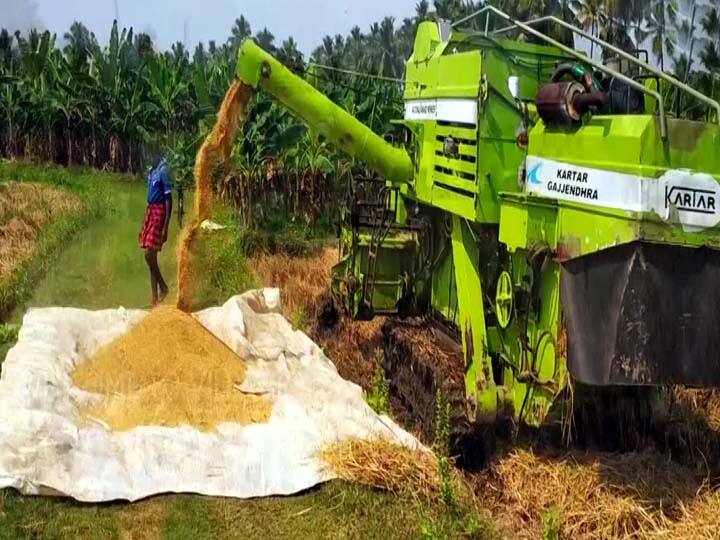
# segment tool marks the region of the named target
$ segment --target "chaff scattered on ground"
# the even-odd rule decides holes
[[[329,289],[331,268],[338,260],[337,249],[333,247],[327,247],[309,255],[300,257],[292,257],[284,254],[262,255],[251,258],[250,265],[264,286],[280,288],[284,316],[292,321],[298,319],[298,314],[302,312],[309,316],[314,316],[314,312],[325,297]]]
[[[558,531],[560,538],[587,539],[720,539],[720,495],[709,480],[719,471],[720,453],[720,393],[707,390],[674,389],[675,403],[666,428],[682,433],[668,433],[668,442],[654,441],[659,449],[648,448],[641,452],[614,453],[557,448],[553,450],[518,448],[498,457],[481,473],[465,474],[460,486],[471,484],[475,496],[474,509],[481,511],[489,510],[508,538],[540,539],[544,532]],[[341,478],[400,493],[409,485],[411,493],[437,496],[437,466],[432,455],[417,470],[409,467],[418,458],[412,451],[377,442],[350,441],[327,449],[321,454]],[[327,294],[331,267],[335,260],[335,251],[327,249],[325,253],[301,257],[270,255],[252,258],[251,265],[264,285],[281,287],[287,317],[291,318],[304,309],[309,318]],[[383,318],[361,323],[342,317],[333,329],[322,329],[311,319],[307,321],[307,331],[335,363],[342,376],[369,389],[383,342],[382,332]],[[449,363],[452,354],[434,349],[427,328],[422,327],[413,337],[414,347],[431,354],[438,362]]]
[[[382,332],[383,317],[377,317],[371,321],[354,321],[342,316],[333,328],[324,328],[318,323],[317,312],[329,298],[330,283],[332,266],[338,261],[337,248],[327,247],[312,254],[300,257],[293,257],[280,254],[262,255],[251,258],[250,265],[263,286],[280,288],[284,314],[292,323],[304,319],[304,329],[332,360],[342,377],[370,390],[377,367],[377,355],[381,354],[383,341]]]
[[[491,509],[507,533],[518,538],[539,538],[551,515],[556,514],[558,531],[561,538],[587,539],[652,538],[676,538],[669,531],[678,531],[680,522],[694,528],[694,505],[708,496],[718,497],[708,490],[705,479],[696,475],[693,471],[670,461],[669,457],[652,450],[622,454],[569,451],[559,455],[540,453],[525,449],[516,449],[495,462],[488,471],[474,478],[480,504]]]

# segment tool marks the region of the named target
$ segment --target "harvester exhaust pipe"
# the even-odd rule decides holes
[[[409,182],[413,179],[414,166],[407,152],[390,144],[304,80],[293,73],[248,38],[241,46],[238,57],[237,75],[243,83],[256,89],[260,88],[271,95],[314,130],[348,154],[357,158],[366,164],[385,179],[397,183]]]

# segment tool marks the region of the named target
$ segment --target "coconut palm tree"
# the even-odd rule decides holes
[[[291,35],[288,39],[284,40],[281,46],[277,51],[276,55],[278,59],[292,70],[298,73],[304,71],[304,63],[302,54],[299,50],[296,42]]]
[[[442,19],[449,20],[456,20],[468,14],[468,4],[462,0],[434,0],[433,3],[436,16]]]
[[[701,21],[701,25],[708,38],[700,54],[700,57],[705,67],[709,72],[714,73],[720,72],[720,9],[715,6],[706,12]]]
[[[676,40],[676,35],[674,29],[677,13],[677,0],[654,0],[649,13],[646,19],[646,26],[645,31],[647,35],[651,40],[651,48],[658,61],[661,70],[665,70],[665,60],[666,56],[673,57]]]
[[[604,30],[607,19],[605,0],[572,0],[572,7],[576,14],[580,26],[594,36],[599,37]],[[590,57],[593,58],[594,47],[594,43],[591,42]]]
[[[261,31],[256,34],[255,38],[259,46],[265,50],[271,53],[275,53],[275,48],[274,43],[275,37],[267,28],[263,28]]]
[[[422,21],[428,18],[429,12],[429,4],[428,0],[420,0],[415,7],[415,20]]]
[[[316,48],[312,55],[313,58],[316,63],[323,64],[335,68],[341,68],[345,66],[344,57],[345,46],[344,39],[341,35],[337,34],[334,38],[331,36],[325,36],[320,47]]]
[[[228,40],[228,44],[231,48],[236,50],[244,40],[252,35],[251,25],[243,15],[236,19],[231,30],[231,35]]]
[[[699,21],[698,10],[698,4],[693,0],[678,0],[678,13],[683,16],[676,16],[676,22],[675,26],[677,34],[677,40],[676,47],[681,51],[675,63],[675,70],[677,75],[683,82],[687,82],[691,72],[693,63],[695,59],[695,46],[698,38],[696,30],[697,30]],[[681,64],[683,69],[678,69]]]
[[[604,7],[606,18],[604,31],[600,34],[605,40],[625,50],[631,51],[636,48],[632,35],[636,38],[638,43],[642,41],[637,39],[639,37],[637,24],[633,29],[633,21],[642,20],[642,11],[640,4],[637,0],[605,0]]]
[[[401,77],[403,70],[403,61],[400,57],[394,24],[394,18],[390,17],[386,17],[380,23],[376,23],[371,26],[369,39],[371,47],[372,63],[372,70],[374,74],[391,77]]]
[[[351,31],[345,42],[344,55],[345,58],[344,67],[363,71],[367,70],[369,62],[369,57],[367,49],[368,45],[368,39],[361,31],[359,26],[354,26]]]

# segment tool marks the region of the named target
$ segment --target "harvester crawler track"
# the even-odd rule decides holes
[[[438,390],[450,407],[450,451],[458,466],[469,470],[483,465],[494,445],[494,434],[490,428],[477,425],[468,418],[465,393],[464,364],[461,344],[430,319],[424,318],[403,319],[389,318],[382,327],[384,350],[384,368],[394,403],[399,406],[403,422],[419,433],[422,440],[427,444],[434,443],[437,417],[436,402]]]

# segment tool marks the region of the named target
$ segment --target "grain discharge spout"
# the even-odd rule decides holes
[[[407,152],[390,144],[342,108],[334,103],[311,85],[293,73],[251,40],[246,40],[240,48],[238,60],[237,75],[243,83],[257,89],[261,89],[271,95],[313,129],[351,156],[358,158],[385,179],[394,182],[409,182],[413,179],[414,166]]]

